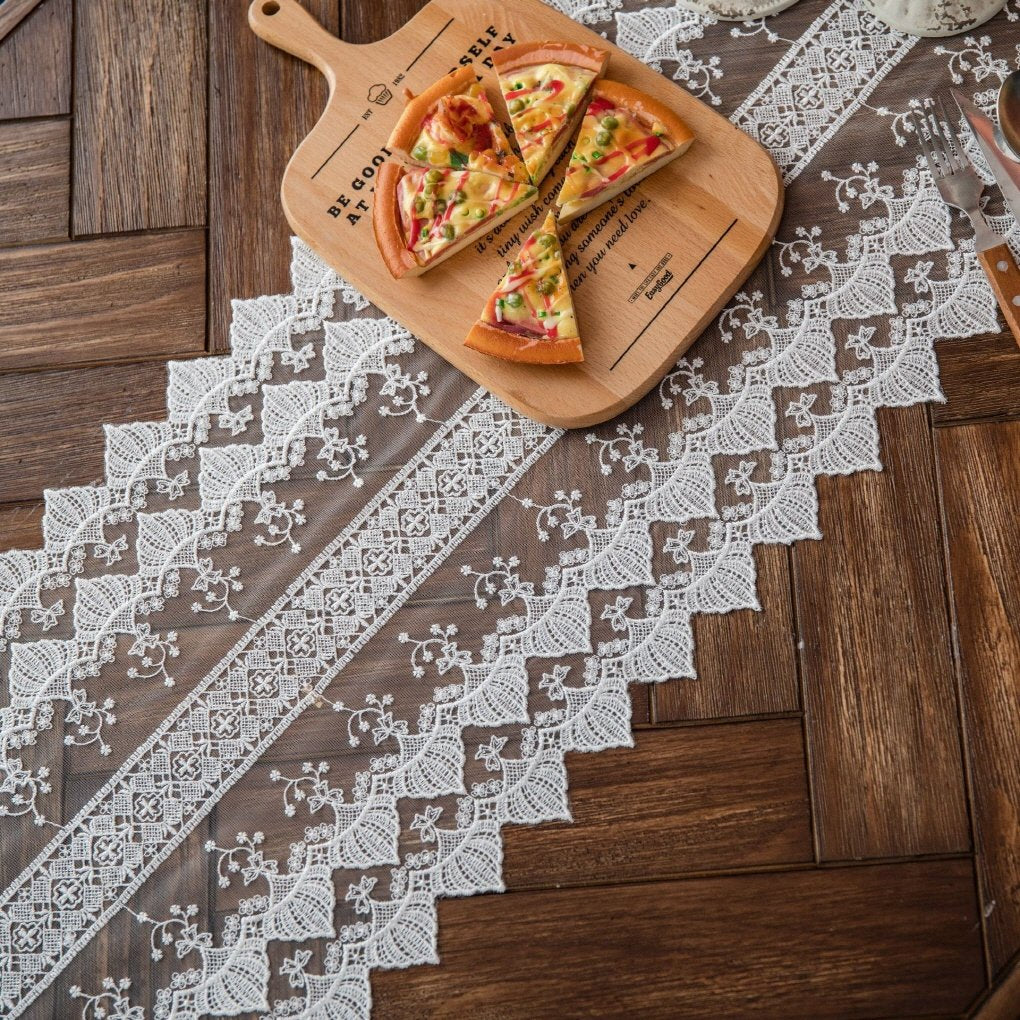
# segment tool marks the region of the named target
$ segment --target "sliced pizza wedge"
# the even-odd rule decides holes
[[[442,262],[513,215],[522,205],[535,197],[538,190],[526,182],[518,182],[483,172],[445,168],[407,167],[389,161],[381,167],[377,178],[373,206],[373,227],[378,247],[388,269],[395,278],[419,275]]]
[[[398,159],[412,165],[486,172],[514,181],[529,182],[528,173],[520,158],[512,149],[495,115],[484,87],[477,82],[473,67],[464,67],[446,76],[416,97],[412,96],[393,130],[386,146]]]
[[[657,100],[633,88],[616,82],[603,80],[596,83],[557,200],[561,219],[575,218],[606,202],[685,152],[694,140],[694,134],[675,113]]]
[[[538,364],[560,364],[584,361],[563,255],[558,238],[556,216],[550,211],[541,227],[529,236],[488,302],[479,321],[473,327],[464,342],[468,347],[505,360]]]
[[[609,58],[608,52],[597,48],[564,42],[533,42],[513,45],[494,54],[493,61],[521,153],[533,183],[537,185],[553,165],[565,147],[583,113],[586,99],[595,80],[603,74]]]

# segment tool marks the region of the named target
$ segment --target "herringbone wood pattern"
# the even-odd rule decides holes
[[[571,762],[575,822],[506,834],[507,894],[441,905],[441,967],[378,976],[376,1016],[844,1016],[848,1017],[1019,1016],[1020,990],[1013,966],[1020,944],[1017,806],[1020,801],[1020,628],[1020,352],[1005,334],[947,345],[940,354],[947,405],[883,413],[885,472],[821,480],[823,542],[757,550],[763,612],[697,620],[701,684],[666,684],[636,704],[637,748]],[[12,12],[0,25],[0,156],[0,540],[3,548],[37,546],[44,486],[95,481],[101,472],[101,424],[162,415],[164,359],[204,356],[225,347],[230,299],[286,289],[289,246],[275,187],[286,161],[325,103],[325,87],[314,71],[257,41],[246,27],[244,0],[4,0]],[[389,33],[421,5],[419,0],[306,0],[314,14],[349,41],[366,42]],[[153,65],[144,56],[156,44],[172,56]]]

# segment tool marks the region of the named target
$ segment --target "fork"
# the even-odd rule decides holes
[[[985,272],[1007,324],[1020,346],[1020,272],[1010,249],[988,225],[980,208],[980,201],[984,186],[970,162],[946,112],[943,102],[939,99],[925,104],[924,117],[917,109],[911,110],[911,119],[923,153],[940,194],[946,204],[966,214],[974,230],[976,255]]]

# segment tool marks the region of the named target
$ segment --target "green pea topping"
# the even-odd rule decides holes
[[[612,140],[612,136],[610,132],[606,131],[600,131],[596,136],[596,141],[599,145],[608,147]]]
[[[412,151],[412,157],[422,162],[428,158],[428,149],[423,145],[417,145]]]
[[[554,291],[555,286],[551,278],[545,278],[537,282],[537,289],[541,295],[549,295]]]
[[[445,240],[452,241],[456,235],[456,231],[453,225],[448,223],[443,227],[443,236]]]
[[[551,234],[546,233],[541,235],[538,239],[541,246],[547,248],[551,247],[555,242],[555,237]]]
[[[414,206],[415,212],[421,214],[425,209],[426,204],[424,198],[420,197],[416,197],[414,201]]]
[[[521,113],[525,108],[525,104],[523,100],[519,99],[514,99],[509,105],[508,109],[511,115]]]
[[[602,127],[610,131],[615,130],[619,125],[618,119],[612,115],[608,115],[602,119],[601,122]]]
[[[446,200],[440,198],[436,200],[436,209],[438,213],[442,213],[446,211],[447,205]]]
[[[485,211],[482,209],[477,209],[475,212],[475,217],[480,220],[485,217]]]
[[[427,171],[425,178],[429,183],[438,183],[442,178],[442,172],[437,169],[432,169]]]
[[[450,195],[450,201],[455,204],[458,204],[466,200],[466,194],[462,189],[457,189]]]
[[[507,299],[507,304],[512,308],[520,308],[524,302],[523,296],[520,293],[516,292],[509,295]]]
[[[524,88],[524,84],[521,82],[516,82],[513,90],[516,91],[520,90]]]

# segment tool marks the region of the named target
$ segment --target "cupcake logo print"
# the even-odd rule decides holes
[[[392,93],[388,87],[384,84],[375,84],[369,89],[368,96],[368,100],[373,103],[382,106],[386,105],[393,97]]]

